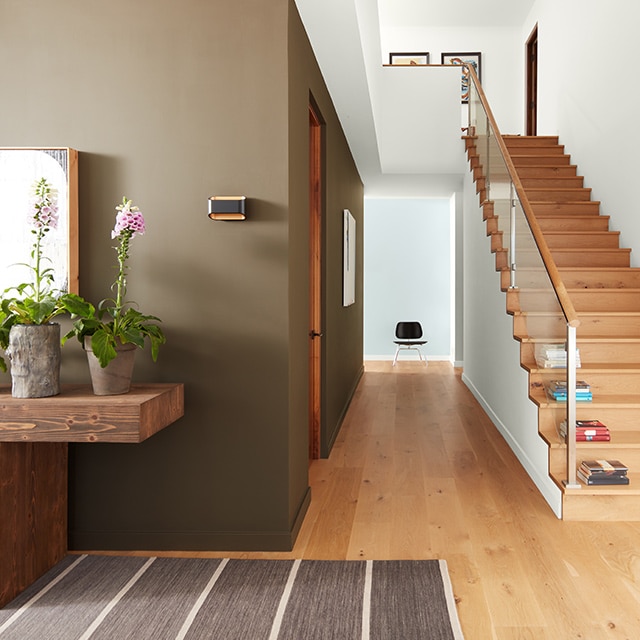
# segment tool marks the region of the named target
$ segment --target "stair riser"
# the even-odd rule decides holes
[[[556,248],[550,249],[556,266],[560,269],[564,267],[577,267],[588,266],[593,267],[597,266],[605,268],[618,267],[630,267],[630,261],[629,251],[624,249],[594,250],[588,252],[578,249],[569,250]],[[523,269],[537,267],[541,266],[541,260],[538,253],[530,251],[520,250],[517,257],[517,267]],[[508,261],[506,261],[499,266],[508,266]]]
[[[576,457],[579,465],[582,460],[589,459],[593,460],[604,459],[618,459],[622,461],[631,469],[635,469],[640,468],[640,447],[636,449],[624,448],[616,448],[613,440],[608,443],[586,443],[577,447],[577,453]],[[565,448],[560,449],[550,449],[549,462],[549,469],[550,473],[558,477],[562,477],[566,476],[566,457]]]
[[[526,189],[547,188],[565,188],[569,189],[578,188],[583,188],[584,179],[580,176],[572,177],[545,177],[525,178],[520,176],[522,186]]]
[[[546,178],[569,177],[577,176],[577,167],[574,165],[548,166],[541,165],[527,166],[526,165],[517,168],[518,175],[521,179],[534,178]]]
[[[557,155],[562,156],[565,154],[563,145],[550,145],[541,145],[537,146],[533,145],[523,145],[509,149],[511,156],[527,156],[532,157]]]
[[[570,155],[549,154],[543,155],[524,155],[524,152],[519,151],[511,155],[512,160],[516,169],[522,166],[549,166],[553,167],[558,166],[564,166],[571,165],[571,160]]]
[[[616,443],[616,431],[619,435],[618,443],[623,436],[625,432],[634,432],[638,431],[637,407],[625,408],[607,408],[595,406],[588,403],[577,403],[577,420],[584,420],[597,419],[607,425],[613,434],[613,443]],[[556,434],[558,427],[562,421],[566,419],[566,409],[559,406],[557,410],[553,410],[545,408],[539,411],[539,431],[543,433]],[[640,469],[639,465],[633,470]]]
[[[640,288],[640,269],[614,269],[610,270],[602,269],[597,270],[593,269],[560,269],[560,274],[565,285],[569,288]]]
[[[601,372],[582,367],[577,370],[577,378],[585,381],[590,385],[594,400],[603,400],[605,395],[624,394],[637,394],[640,389],[640,362],[637,371],[630,372],[622,369],[618,372]],[[565,375],[564,370],[551,371],[547,370],[542,374],[539,370],[530,374],[530,384],[538,384],[547,385],[552,380],[564,379]]]
[[[626,341],[613,337],[610,341],[594,342],[580,339],[580,328],[578,328],[578,334],[577,345],[580,351],[581,361],[585,363],[598,363],[615,362],[621,364],[640,363],[640,340],[636,341]],[[530,342],[522,342],[520,346],[521,362],[532,368],[536,368],[535,361],[535,344]]]
[[[563,495],[563,514],[562,519],[568,521],[600,521],[607,522],[624,521],[635,522],[640,521],[640,501],[636,495],[628,495],[622,490],[619,495],[601,495],[594,497],[585,492],[583,496]]]
[[[619,248],[619,233],[606,231],[585,232],[558,232],[548,231],[545,235],[545,241],[550,249],[561,248],[608,249],[615,249]]]
[[[532,146],[557,146],[559,143],[559,136],[529,136],[507,135],[509,134],[503,136],[504,141],[508,149],[513,150],[525,146],[525,147]]]
[[[637,315],[614,315],[610,316],[578,314],[581,323],[579,329],[580,336],[584,339],[591,337],[614,336],[622,338],[640,338],[640,326]],[[537,316],[528,316],[516,314],[513,319],[514,327],[514,335],[516,339],[539,338],[546,340],[564,340],[566,336],[566,319],[558,314],[553,314]]]
[[[545,203],[541,202],[530,202],[533,210],[536,215],[545,214],[576,214],[595,215],[599,214],[600,208],[600,203],[596,201],[570,202],[561,203],[549,202]]]
[[[551,251],[555,263],[558,268],[567,267],[579,267],[583,266],[598,267],[630,267],[630,258],[629,251],[625,249],[602,250],[586,252],[578,250],[569,251],[554,247]],[[526,262],[522,262],[522,267],[531,266],[531,260],[528,265]]]
[[[589,201],[591,198],[591,188],[578,188],[574,189],[552,188],[547,189],[543,188],[533,188],[531,189],[526,189],[526,195],[530,202],[549,202],[553,203],[564,202],[576,202]]]
[[[605,232],[609,230],[609,217],[595,215],[585,216],[559,216],[554,217],[537,215],[537,220],[539,225],[543,232],[569,232],[578,230],[592,232],[598,231]]]
[[[574,307],[577,312],[605,312],[613,310],[619,312],[634,312],[639,314],[637,320],[640,331],[640,291],[629,289],[602,289],[590,290],[569,290],[569,296]],[[551,290],[536,292],[522,290],[508,292],[507,310],[511,313],[519,311],[554,311],[559,309],[557,299]]]

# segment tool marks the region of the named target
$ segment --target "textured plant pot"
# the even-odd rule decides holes
[[[91,337],[87,335],[84,339],[84,348],[87,354],[93,392],[96,395],[116,395],[129,393],[134,366],[137,346],[130,343],[124,344],[118,343],[116,350],[118,355],[103,368],[91,349]]]
[[[14,325],[10,330],[8,347],[6,351],[11,363],[12,396],[18,398],[34,398],[54,396],[60,394],[60,366],[61,362],[60,325],[55,323],[40,325]]]

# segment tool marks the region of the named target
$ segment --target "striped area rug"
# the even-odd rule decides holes
[[[459,640],[462,636],[445,561],[349,561],[152,558],[83,555],[69,556],[13,601],[0,610],[0,640],[187,640],[204,639],[229,640]]]

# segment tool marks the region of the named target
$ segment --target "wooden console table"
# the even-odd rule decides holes
[[[128,394],[112,396],[95,396],[88,384],[63,384],[61,394],[53,397],[30,399],[12,398],[9,385],[0,385],[0,607],[6,604],[64,557],[67,553],[68,442],[93,443],[138,443],[148,438],[184,415],[184,389],[182,384],[134,384]]]

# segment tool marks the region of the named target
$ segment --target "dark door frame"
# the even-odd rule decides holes
[[[537,135],[537,101],[538,69],[537,61],[538,59],[538,25],[536,24],[526,43],[526,135]]]

